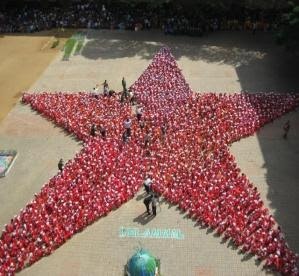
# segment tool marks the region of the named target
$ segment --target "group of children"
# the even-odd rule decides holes
[[[139,120],[137,116],[132,116],[132,107],[128,102],[122,103],[115,97],[100,96],[97,98],[88,93],[68,94],[57,93],[27,94],[23,95],[23,102],[31,104],[32,108],[49,118],[84,142],[84,147],[74,158],[66,163],[60,172],[45,184],[40,193],[36,194],[30,203],[5,227],[0,240],[0,274],[10,275],[51,253],[75,234],[133,197],[143,183],[148,191],[146,203],[148,210],[156,214],[157,198],[151,195],[151,191],[164,197],[169,202],[176,205],[190,217],[213,229],[225,239],[229,239],[244,252],[253,253],[267,265],[286,275],[298,275],[297,256],[289,247],[277,223],[265,206],[258,191],[238,167],[235,159],[229,151],[230,144],[254,133],[268,123],[299,106],[299,99],[297,95],[257,94],[235,94],[231,95],[210,93],[201,94],[193,93],[183,77],[169,49],[163,48],[138,80],[130,87],[136,96],[138,103],[144,109]],[[105,127],[107,134],[105,140],[97,133],[97,126],[91,134],[92,125]],[[150,143],[145,147],[144,137],[148,130],[150,134]],[[131,135],[125,144],[121,137],[124,132]],[[152,176],[144,181],[144,176],[150,172]],[[140,122],[145,122],[146,128],[140,128]]]
[[[110,97],[114,96],[118,96],[121,103],[127,102],[131,103],[133,106],[136,102],[136,99],[135,99],[133,91],[131,89],[127,89],[126,85],[126,81],[124,77],[123,77],[121,82],[122,84],[122,92],[118,93],[115,92],[115,90],[110,89],[107,80],[106,80],[102,83],[103,89],[102,94],[105,96],[110,96]],[[96,84],[96,85],[93,89],[94,96],[98,98],[100,94],[100,88],[101,86],[99,84]]]

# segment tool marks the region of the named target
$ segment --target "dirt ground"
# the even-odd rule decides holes
[[[22,92],[27,90],[40,76],[50,63],[62,49],[67,38],[73,34],[76,30],[69,30],[62,32],[59,30],[53,30],[49,31],[45,31],[33,34],[28,34],[16,35],[12,34],[0,36],[0,122],[16,103],[21,95]],[[60,41],[56,48],[51,48],[56,38]]]

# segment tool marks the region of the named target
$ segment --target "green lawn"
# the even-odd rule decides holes
[[[64,47],[64,57],[62,58],[67,59],[70,57],[70,56],[77,41],[77,40],[73,38],[69,38],[71,39],[68,39]]]
[[[73,52],[74,50],[74,55],[78,55],[82,49],[84,45],[85,36],[83,32],[79,32],[75,34],[72,37],[66,41],[64,48],[64,54],[63,59],[67,61]]]
[[[82,40],[78,40],[78,42],[75,50],[75,54],[79,54],[83,46],[84,41]]]

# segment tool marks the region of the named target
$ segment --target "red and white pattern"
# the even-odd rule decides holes
[[[229,238],[244,251],[255,254],[269,266],[284,274],[298,275],[298,260],[296,254],[290,250],[279,227],[263,203],[257,190],[241,172],[229,150],[230,144],[259,130],[263,125],[296,108],[299,103],[299,97],[294,95],[262,94],[198,94],[192,93],[168,48],[164,48],[154,57],[153,61],[137,81],[131,87],[144,111],[143,116],[145,127],[141,129],[128,103],[121,104],[115,97],[96,97],[88,93],[70,94],[56,93],[24,94],[23,101],[55,123],[85,142],[83,150],[66,164],[62,172],[53,177],[24,209],[5,228],[0,239],[0,275],[12,274],[35,262],[44,256],[50,254],[74,234],[108,213],[133,197],[142,184],[145,174],[151,172],[154,178],[153,189],[164,196],[170,202],[176,204],[191,217],[212,228],[225,238]],[[132,136],[126,144],[122,142],[123,123],[126,118],[132,118]],[[103,125],[107,130],[107,138],[91,137],[90,130],[92,125]],[[149,133],[151,137],[149,145],[144,146],[144,136]],[[166,136],[161,131],[161,126],[165,126]]]

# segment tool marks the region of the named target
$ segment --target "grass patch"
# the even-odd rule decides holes
[[[59,44],[59,40],[55,40],[52,44],[51,48],[56,48]]]
[[[73,34],[71,38],[69,38],[65,44],[64,49],[64,53],[63,60],[68,60],[72,53],[74,52],[74,55],[76,55],[80,54],[81,51],[84,46],[85,36],[86,35],[82,32],[78,32],[74,34]]]
[[[79,54],[83,46],[84,42],[83,40],[79,40],[76,47],[75,52],[76,55]]]
[[[70,56],[77,41],[76,39],[72,38],[70,38],[70,40],[69,38],[65,44],[64,49],[64,56],[63,58],[67,60]]]

